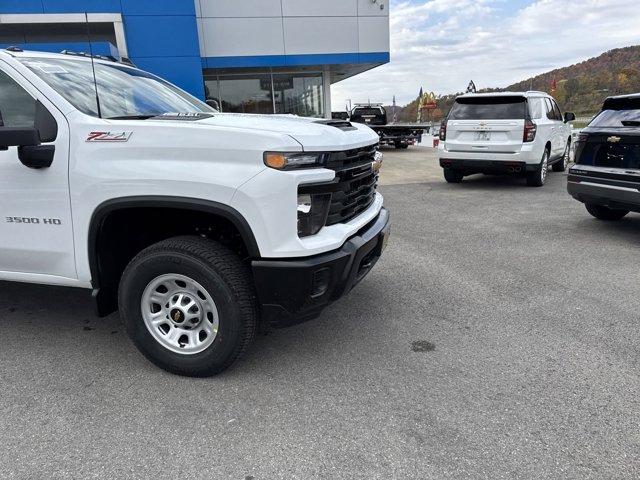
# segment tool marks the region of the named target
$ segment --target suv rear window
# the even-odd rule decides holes
[[[591,127],[640,127],[640,108],[636,108],[634,109],[604,110],[591,121],[589,125]]]
[[[527,102],[524,97],[504,96],[505,97],[496,96],[494,97],[477,97],[459,98],[455,101],[447,120],[502,120],[525,119],[527,111]]]

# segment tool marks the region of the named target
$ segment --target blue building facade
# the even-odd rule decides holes
[[[330,116],[330,86],[334,83],[389,61],[388,7],[385,0],[326,0],[322,2],[301,0],[0,0],[0,46],[17,45],[25,49],[53,51],[89,51],[88,30],[94,53],[128,58],[141,69],[157,74],[199,97],[216,99],[223,110],[262,113],[293,113],[317,116]]]

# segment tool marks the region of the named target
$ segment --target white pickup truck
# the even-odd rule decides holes
[[[369,272],[382,253],[389,235],[389,215],[376,188],[381,156],[377,148],[378,136],[364,124],[293,117],[223,114],[158,77],[114,61],[74,55],[35,53],[12,48],[0,53],[0,280],[59,285],[92,289],[99,316],[119,310],[131,339],[146,357],[167,371],[190,376],[211,376],[227,368],[246,350],[257,330],[289,325],[315,317],[331,302],[346,293]]]

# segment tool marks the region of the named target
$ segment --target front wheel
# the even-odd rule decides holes
[[[534,187],[539,187],[543,186],[546,182],[548,171],[549,165],[549,151],[545,149],[541,162],[535,170],[527,173],[526,182],[527,180],[527,185]]]
[[[144,250],[129,263],[121,279],[119,291],[119,308],[129,336],[141,352],[156,365],[172,373],[197,377],[207,377],[221,372],[230,366],[244,353],[255,335],[257,316],[253,283],[248,268],[236,254],[219,243],[199,237],[176,237],[153,245]]]
[[[590,204],[586,203],[585,206],[587,210],[591,215],[600,220],[609,221],[616,221],[621,219],[626,216],[629,212],[629,210],[612,209],[605,206]]]

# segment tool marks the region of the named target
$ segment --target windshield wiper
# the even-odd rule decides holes
[[[640,120],[623,120],[621,122],[623,126],[640,126]]]
[[[144,120],[156,117],[159,116],[156,114],[152,114],[148,115],[138,115],[122,116],[108,117],[105,119],[112,120]]]

